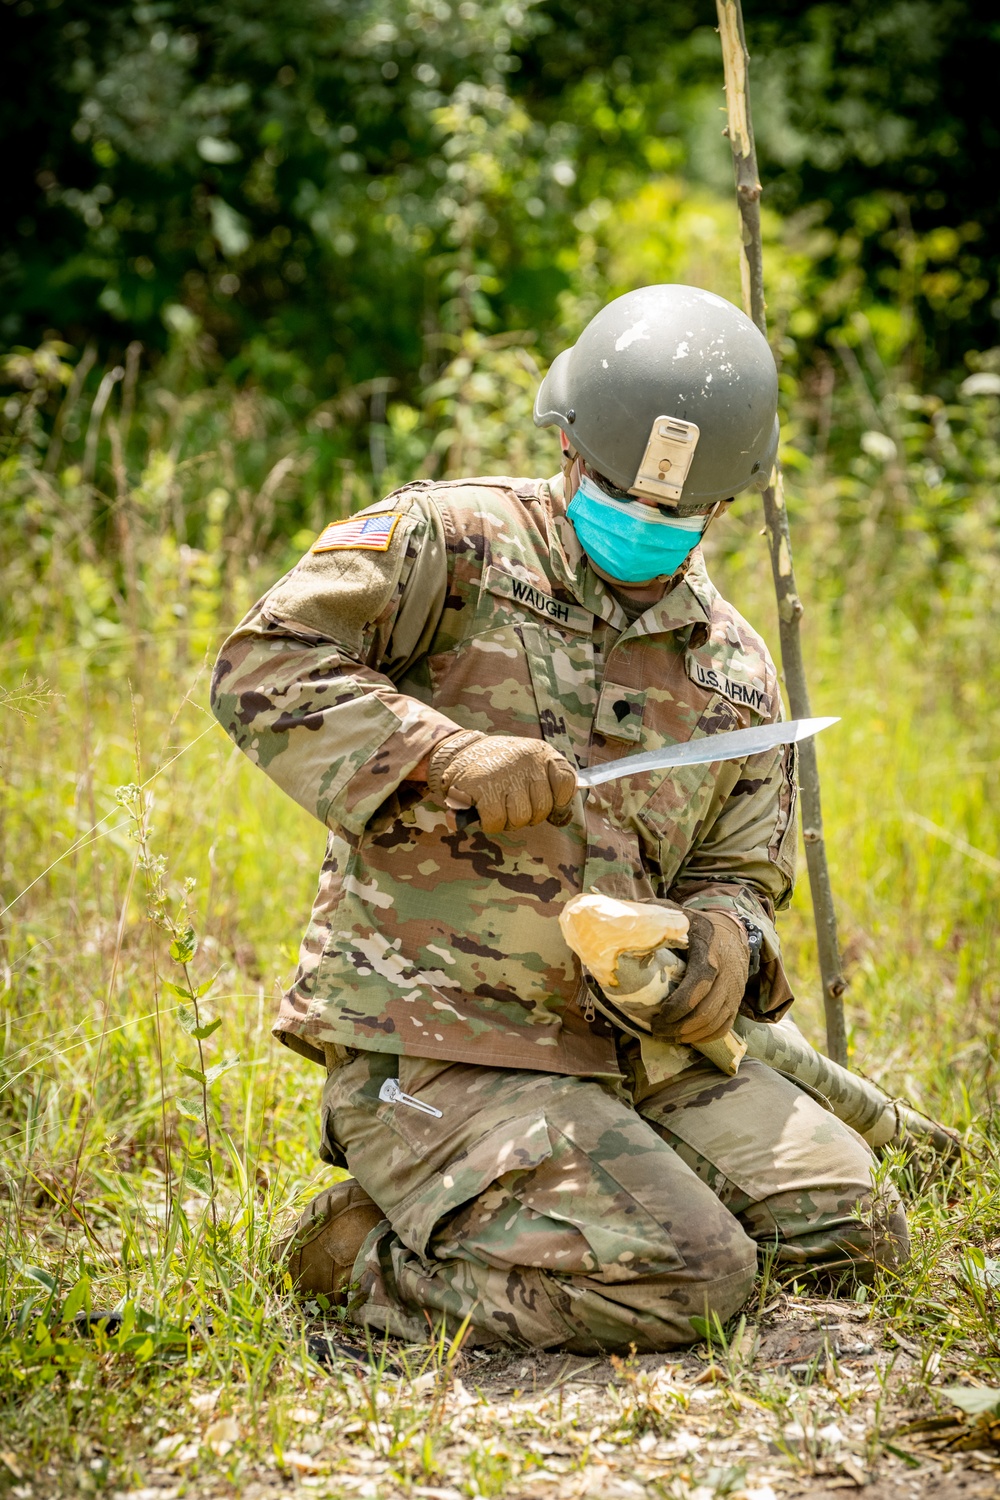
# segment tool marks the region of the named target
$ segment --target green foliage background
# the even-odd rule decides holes
[[[352,503],[368,487],[469,462],[469,448],[450,437],[464,365],[514,357],[544,365],[607,298],[646,280],[690,278],[738,299],[717,41],[711,0],[636,1],[588,8],[549,0],[280,0],[4,1],[10,63],[0,116],[10,161],[0,242],[0,337],[16,355],[6,368],[16,390],[3,409],[13,451],[27,441],[53,474],[76,471],[108,493],[114,411],[126,468],[136,476],[169,429],[171,454],[183,465],[231,428],[227,441],[252,485],[273,471],[275,445],[297,448],[296,468],[254,536],[256,549],[313,526],[323,508]],[[1000,133],[990,102],[1000,55],[1000,25],[971,0],[892,0],[884,7],[771,0],[746,7],[767,218],[770,321],[783,375],[792,464],[818,447],[849,467],[863,431],[888,425],[872,408],[890,390],[927,418],[971,373],[993,370],[1000,303],[996,182]],[[24,357],[43,342],[78,370],[72,408],[53,435],[59,379],[40,390]],[[174,514],[181,540],[198,544],[211,521],[192,484]],[[933,483],[918,522],[946,547],[952,501]],[[528,454],[514,432],[492,461],[504,469]],[[79,411],[109,381],[88,438]],[[108,515],[95,495],[89,524],[108,535]]]
[[[222,1454],[204,1420],[171,1471],[205,1484],[283,1469],[297,1401],[317,1399],[298,1311],[267,1271],[272,1226],[329,1179],[315,1159],[317,1073],[269,1039],[273,998],[290,975],[322,852],[323,832],[241,758],[207,715],[207,672],[221,636],[330,519],[415,476],[554,472],[557,447],[529,418],[539,372],[609,296],[654,280],[694,281],[739,301],[736,221],[711,3],[433,0],[3,0],[5,212],[0,232],[0,933],[0,1323],[0,1403],[23,1472],[50,1461],[53,1494],[141,1484],[175,1460],[150,1454],[150,1411],[169,1437],[180,1385],[243,1415],[244,1437]],[[924,1399],[936,1371],[996,1378],[998,1309],[988,1254],[1000,1241],[995,1111],[1000,993],[1000,683],[996,647],[1000,585],[1000,363],[995,85],[1000,24],[973,0],[746,1],[755,115],[762,160],[768,319],[780,373],[784,465],[815,710],[844,716],[820,744],[828,838],[845,955],[852,1062],[966,1134],[978,1153],[937,1184],[890,1162],[910,1198],[916,1257],[900,1279],[887,1272],[873,1291],[878,1313],[923,1352],[909,1399]],[[380,1494],[446,1479],[468,1495],[505,1494],[542,1459],[486,1423],[468,1454],[449,1447],[434,1415],[400,1416]],[[758,504],[745,496],[710,537],[712,574],[774,645],[773,599]],[[802,1026],[819,1041],[821,1012],[806,882],[781,927]],[[349,1435],[360,1396],[347,1375],[323,1397],[332,1432],[322,1464],[349,1477],[366,1461]],[[753,1397],[777,1438],[820,1398],[768,1380]],[[71,1320],[82,1308],[120,1305],[123,1330],[93,1346],[74,1337]],[[865,1463],[881,1463],[882,1396],[866,1438]],[[614,1429],[628,1475],[641,1418]],[[721,1487],[707,1451],[684,1473]]]
[[[439,359],[440,339],[467,329],[534,329],[549,353],[578,321],[565,303],[580,289],[581,237],[651,178],[672,172],[716,193],[729,190],[729,158],[719,132],[718,51],[711,0],[633,0],[590,8],[553,0],[228,0],[156,0],[135,4],[86,0],[7,0],[8,69],[0,120],[10,166],[0,264],[4,338],[32,346],[52,328],[78,347],[92,336],[110,353],[138,337],[153,357],[187,310],[210,338],[216,370],[261,382],[299,412],[350,384],[391,375],[409,390]],[[1000,58],[1000,24],[971,0],[891,0],[883,6],[762,0],[747,7],[760,152],[768,198],[783,215],[802,215],[813,231],[817,282],[790,331],[798,359],[810,360],[861,299],[888,313],[905,303],[925,337],[905,353],[938,375],[995,339],[1000,130],[991,97]]]

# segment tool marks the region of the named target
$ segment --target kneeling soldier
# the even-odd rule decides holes
[[[692,1340],[691,1315],[732,1315],[751,1291],[759,1248],[773,1249],[779,1262],[867,1272],[906,1253],[906,1225],[896,1198],[874,1200],[868,1146],[791,1082],[752,1059],[727,1078],[690,1046],[725,1033],[738,1011],[773,1022],[791,1003],[773,920],[792,892],[795,840],[793,751],[787,747],[742,761],[634,775],[580,794],[574,768],[780,717],[778,678],[764,643],[710,583],[698,542],[737,492],[766,483],[777,449],[776,369],[764,338],[730,303],[694,287],[651,286],[611,302],[556,361],[538,391],[534,421],[562,429],[563,472],[552,480],[486,478],[414,483],[321,534],[306,557],[257,604],[220,651],[212,707],[239,747],[331,831],[312,918],[274,1030],[290,1048],[325,1065],[322,1157],[353,1174],[310,1205],[285,1253],[301,1289],[337,1294],[357,1282],[352,1315],[358,1324],[415,1340],[469,1317],[474,1342],[575,1350],[664,1349]],[[560,932],[559,911],[579,891],[682,906],[692,925],[692,958],[658,1036],[627,1036],[604,1015]]]

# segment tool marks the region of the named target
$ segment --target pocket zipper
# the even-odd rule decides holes
[[[442,1118],[442,1111],[408,1094],[401,1089],[398,1078],[387,1078],[381,1085],[378,1097],[383,1102],[394,1104],[403,1104],[425,1114],[438,1118]]]

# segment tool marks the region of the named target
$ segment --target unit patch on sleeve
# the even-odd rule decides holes
[[[766,718],[771,714],[771,695],[751,682],[743,682],[724,673],[720,668],[707,666],[692,655],[688,655],[686,662],[687,672],[692,681],[707,692],[716,693],[737,705],[744,706],[753,712]]]
[[[401,513],[381,513],[370,515],[361,515],[344,520],[330,523],[316,540],[311,549],[313,554],[337,550],[367,550],[388,551],[394,531],[401,518]]]

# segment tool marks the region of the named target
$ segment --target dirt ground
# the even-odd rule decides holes
[[[931,1394],[935,1389],[961,1377],[961,1370],[941,1370],[916,1347],[877,1326],[866,1307],[838,1300],[827,1302],[778,1294],[756,1326],[748,1324],[737,1348],[719,1352],[702,1346],[679,1357],[643,1356],[624,1362],[554,1354],[523,1358],[466,1356],[459,1387],[472,1388],[517,1422],[518,1409],[538,1415],[538,1403],[561,1393],[563,1414],[571,1400],[576,1428],[606,1416],[608,1401],[617,1398],[639,1418],[665,1414],[658,1390],[688,1397],[672,1436],[654,1436],[655,1424],[610,1456],[603,1475],[579,1473],[557,1485],[539,1475],[507,1492],[511,1500],[542,1500],[542,1496],[627,1497],[668,1494],[704,1500],[715,1494],[769,1500],[769,1494],[807,1499],[863,1489],[868,1500],[953,1500],[977,1500],[1000,1496],[1000,1449],[963,1451],[942,1447],[940,1441],[969,1433],[967,1427],[919,1434],[905,1430],[915,1421],[954,1410]]]
[[[971,1433],[939,1389],[963,1378],[959,1367],[939,1368],[934,1356],[876,1324],[866,1305],[779,1294],[727,1349],[697,1348],[679,1355],[605,1359],[561,1354],[518,1355],[463,1351],[444,1374],[385,1372],[375,1397],[363,1364],[337,1360],[329,1373],[356,1412],[365,1389],[383,1421],[324,1421],[318,1411],[302,1411],[301,1441],[270,1471],[245,1472],[238,1491],[253,1500],[296,1492],[373,1500],[464,1500],[482,1494],[517,1500],[806,1500],[863,1491],[867,1500],[978,1500],[1000,1496],[1000,1448],[954,1448]],[[164,1500],[204,1493],[196,1478],[171,1464],[148,1476],[145,1487],[120,1493],[121,1500]],[[419,1475],[399,1460],[400,1412],[406,1409],[436,1445],[431,1474]],[[937,1419],[931,1433],[908,1430],[920,1420]]]

